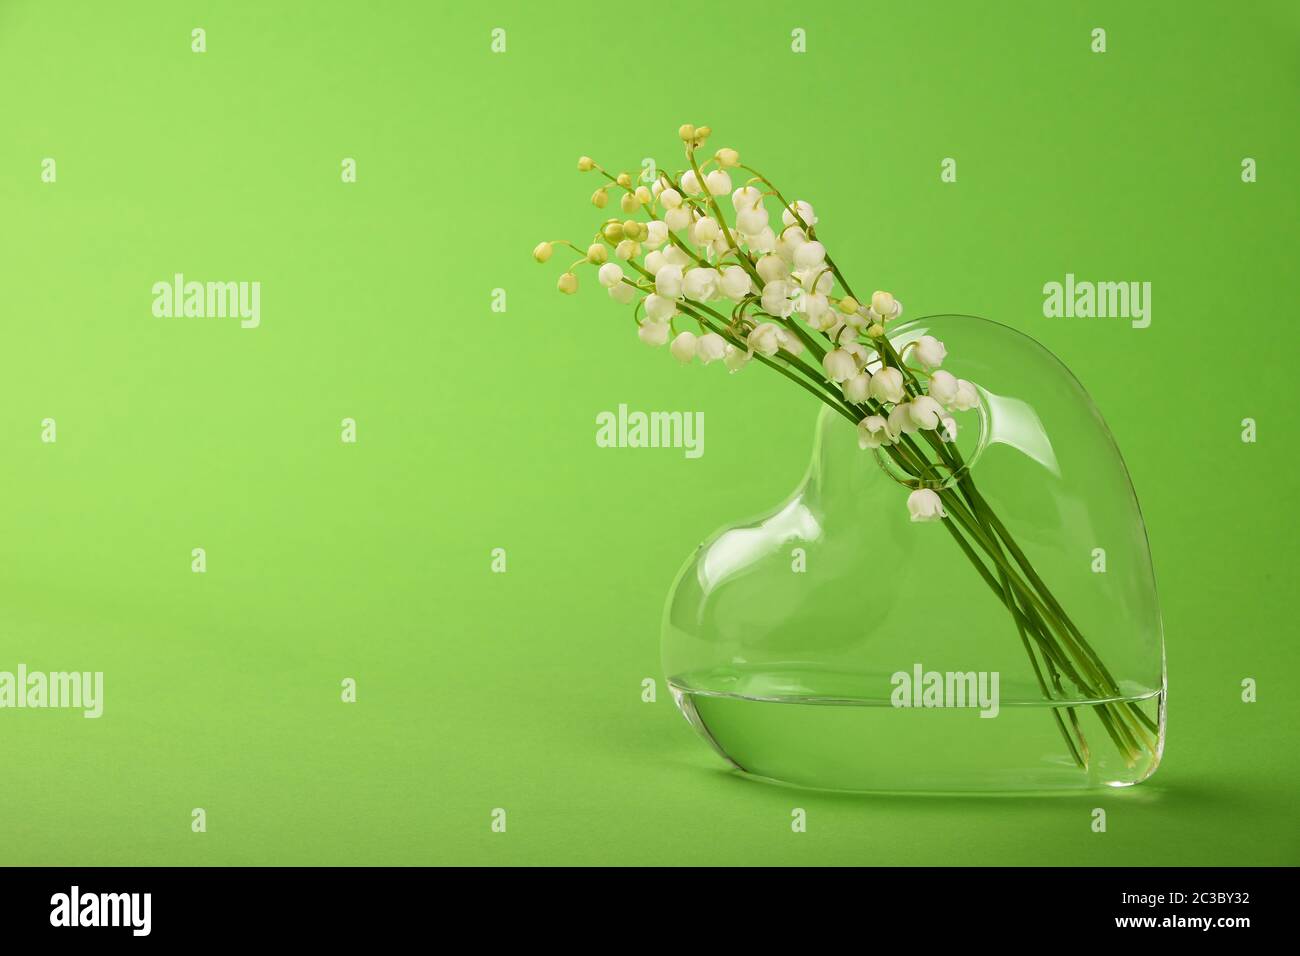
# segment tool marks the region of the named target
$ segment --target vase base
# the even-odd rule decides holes
[[[753,777],[811,788],[850,791],[978,792],[1069,790],[1130,786],[1148,778],[1159,765],[1164,735],[1164,692],[1054,707],[1042,701],[1002,702],[988,719],[973,707],[896,707],[890,701],[759,697],[700,690],[697,682],[675,680],[668,682],[680,710],[692,726],[731,765]],[[1076,760],[1057,725],[1057,717],[1069,727],[1077,725],[1084,752]],[[1124,707],[1132,719],[1121,727],[1115,716]]]

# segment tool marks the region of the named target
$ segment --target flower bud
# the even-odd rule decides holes
[[[696,128],[694,138],[697,145],[702,144],[711,134],[711,128],[707,126],[703,126]]]
[[[562,293],[570,295],[574,294],[578,289],[578,277],[572,272],[566,272],[560,276],[557,282],[557,288]]]
[[[871,306],[872,310],[880,317],[882,321],[887,321],[893,317],[894,309],[894,299],[891,293],[883,291],[877,291],[872,295]]]
[[[624,193],[620,199],[620,207],[624,213],[632,214],[641,206],[634,193]]]
[[[624,236],[639,242],[648,235],[648,230],[645,224],[639,221],[633,220],[628,220],[623,223]]]
[[[653,200],[653,196],[650,189],[643,185],[637,187],[635,194],[638,202],[642,205],[650,205]]]
[[[626,189],[631,187],[632,179],[629,173],[625,172],[621,172],[616,179],[618,185]]]
[[[721,148],[715,152],[715,158],[723,168],[733,168],[738,166],[740,162],[740,157],[736,150],[729,148]]]
[[[607,205],[608,199],[607,191],[603,188],[598,188],[592,195],[591,200],[592,204],[598,208],[603,208]]]
[[[702,189],[698,178],[693,170],[689,170],[684,172],[681,178],[681,184],[683,189],[689,195],[695,196],[700,194]]]
[[[867,335],[872,338],[878,339],[884,336],[885,332],[884,326],[878,323],[877,323],[870,326],[867,330]]]
[[[553,245],[549,242],[540,242],[534,249],[532,254],[536,261],[540,263],[544,263],[550,259],[553,253]]]
[[[623,224],[617,222],[610,222],[604,226],[602,233],[607,240],[611,242],[618,242],[624,238]]]
[[[632,259],[636,257],[640,254],[640,246],[636,241],[629,239],[625,239],[617,244],[615,251],[615,255],[619,258],[626,260]]]
[[[578,161],[578,168],[580,172],[587,172],[592,170],[595,165],[594,161],[588,156],[581,156]]]
[[[856,316],[860,307],[859,303],[851,296],[845,296],[839,300],[838,307],[840,311],[846,315],[852,316]]]
[[[726,171],[721,169],[717,169],[708,173],[705,178],[706,185],[710,194],[714,196],[725,195],[731,192],[732,186],[730,178]]]
[[[689,143],[694,141],[696,137],[696,128],[691,124],[684,124],[679,127],[679,137],[685,142]]]
[[[669,187],[662,190],[659,196],[660,201],[666,209],[673,209],[681,206],[683,200],[681,194],[674,188]]]
[[[607,262],[608,258],[608,252],[605,245],[598,243],[593,243],[588,248],[586,257],[589,262],[595,265],[600,265]]]

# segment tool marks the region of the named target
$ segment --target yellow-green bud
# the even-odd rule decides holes
[[[633,220],[628,220],[622,224],[624,235],[627,238],[639,241],[648,235],[648,229],[640,222]]]
[[[636,211],[640,208],[640,203],[634,193],[624,193],[621,198],[620,203],[623,212],[628,213],[632,213]]]
[[[629,260],[637,257],[640,253],[640,247],[638,243],[630,239],[625,239],[618,244],[615,252],[616,256],[625,260]]]
[[[860,306],[856,299],[851,296],[846,296],[841,298],[838,304],[839,309],[843,314],[850,315],[854,314],[859,310]]]
[[[617,222],[611,222],[604,227],[602,231],[605,238],[611,242],[618,242],[624,238],[624,229],[623,225]]]
[[[711,134],[711,128],[707,126],[701,126],[696,129],[695,134],[695,140],[697,144],[702,144]]]
[[[553,251],[553,245],[549,242],[540,242],[533,250],[533,257],[540,263],[544,263],[551,258]]]
[[[715,158],[722,167],[733,168],[739,166],[740,158],[738,152],[730,148],[721,148],[715,152]]]
[[[631,188],[632,179],[629,173],[625,172],[621,172],[616,179],[618,185],[625,188]]]
[[[591,263],[597,265],[605,263],[608,258],[607,247],[599,243],[594,243],[587,249],[587,260]]]
[[[562,293],[570,295],[574,294],[578,289],[578,277],[572,272],[566,272],[559,277],[557,284],[558,290]]]
[[[867,331],[868,336],[875,339],[881,338],[885,333],[884,325],[877,323],[869,327]]]
[[[647,206],[651,204],[653,197],[651,190],[647,187],[643,185],[636,188],[636,197],[639,203]]]
[[[578,169],[582,172],[587,172],[593,169],[595,165],[594,161],[589,156],[581,156],[578,161]]]
[[[689,143],[695,140],[696,136],[696,128],[691,124],[683,124],[679,129],[679,137],[685,142]]]
[[[607,205],[608,197],[606,190],[603,187],[595,191],[591,198],[592,204],[598,208],[603,208]]]

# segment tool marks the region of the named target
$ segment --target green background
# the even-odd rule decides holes
[[[1292,430],[1300,19],[1295,3],[877,3],[584,5],[0,1],[0,448],[0,669],[104,670],[106,712],[0,710],[0,864],[836,863],[879,864],[1296,864],[1296,639],[1291,609],[1297,468]],[[702,122],[788,191],[817,204],[821,236],[858,287],[893,289],[910,314],[979,313],[1030,333],[1063,358],[1091,391],[1123,448],[1148,524],[1166,623],[1171,716],[1164,766],[1134,791],[1042,798],[831,795],[764,785],[730,775],[675,711],[659,672],[658,627],[664,594],[685,555],[716,526],[765,510],[794,487],[806,463],[815,408],[775,374],[682,367],[642,345],[588,272],[575,299],[554,292],[563,254],[543,268],[528,256],[538,239],[589,236],[598,218],[577,155],[634,171],[646,155],[677,168],[677,125]],[[151,316],[151,284],[178,271],[191,278],[262,281],[262,325]],[[636,409],[704,410],[707,452],[598,449],[593,416],[622,402]],[[1042,285],[1065,276],[1152,282],[1152,325],[1042,317]],[[358,420],[358,444],[340,443],[341,418]],[[341,158],[356,157],[359,182],[340,183]],[[1108,833],[1090,832],[1092,807],[1108,808]],[[358,680],[358,703],[339,702],[342,678]],[[1259,680],[1258,703],[1240,702],[1242,678]],[[207,549],[208,573],[190,573],[193,547]],[[507,833],[489,831],[493,807],[509,811]],[[207,810],[208,833],[190,832],[191,808]],[[1258,183],[1241,182],[1242,157],[1258,160]],[[207,53],[190,52],[191,28],[207,29]],[[957,159],[958,182],[940,183],[942,158]],[[808,832],[790,832],[794,806],[808,810]],[[1107,53],[1090,52],[1092,28],[1107,29]],[[42,158],[57,159],[57,183],[40,182]],[[58,443],[40,442],[43,418],[57,419]],[[490,573],[495,547],[507,549],[508,573]],[[507,52],[490,52],[492,28],[507,29]],[[644,677],[658,680],[658,702],[640,701]],[[790,52],[793,28],[807,30],[807,53]],[[1258,443],[1240,440],[1246,416],[1258,420]],[[507,312],[490,310],[494,288],[507,290]]]

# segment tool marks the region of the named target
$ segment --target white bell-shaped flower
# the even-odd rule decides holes
[[[842,389],[845,400],[854,404],[864,403],[869,397],[870,376],[864,372],[859,372],[842,382]],[[883,427],[884,420],[882,417],[881,422]]]
[[[888,432],[886,419],[878,415],[868,416],[858,423],[858,441],[861,449],[875,449],[891,443],[891,438]]]
[[[750,276],[741,266],[733,265],[723,269],[721,275],[721,289],[723,294],[734,301],[740,301],[751,291],[753,284]]]
[[[908,405],[909,413],[913,421],[921,430],[934,430],[938,428],[941,422],[943,409],[937,401],[929,396],[923,395],[916,398]]]
[[[900,403],[905,395],[903,376],[898,369],[891,367],[885,367],[878,371],[872,378],[870,391],[872,397],[879,402]]]
[[[655,274],[655,282],[656,292],[661,296],[671,299],[679,298],[682,294],[683,286],[683,271],[681,267],[676,265],[663,265]]]
[[[725,195],[731,192],[732,186],[730,177],[726,170],[716,169],[706,174],[705,183],[710,194],[715,196]]]
[[[957,397],[958,387],[958,380],[951,373],[941,370],[937,370],[930,376],[928,387],[928,394],[946,408],[951,408]]]
[[[794,303],[791,297],[795,288],[787,281],[778,279],[766,283],[761,296],[761,304],[764,311],[771,315],[782,318],[788,317],[794,311]]]
[[[912,522],[929,522],[938,521],[947,516],[939,496],[934,490],[926,488],[916,490],[910,493],[907,500],[907,505]]]
[[[757,325],[749,334],[746,341],[748,346],[751,351],[767,356],[775,355],[781,346],[780,327],[773,323],[764,322]]]
[[[853,357],[850,353],[842,349],[837,348],[826,353],[823,358],[822,363],[827,376],[833,382],[842,382],[857,374],[858,369]]]
[[[937,369],[943,362],[946,357],[947,351],[943,343],[935,337],[928,335],[923,335],[915,342],[914,353],[921,364],[927,371]]]
[[[789,267],[778,255],[768,254],[758,259],[755,268],[763,282],[767,283],[788,278],[789,274]]]
[[[612,288],[617,285],[621,284],[625,276],[622,267],[618,264],[614,262],[607,262],[602,265],[598,271],[598,280],[603,287]]]
[[[661,321],[647,320],[639,324],[638,334],[642,342],[651,346],[661,346],[667,343],[670,333],[670,327],[668,321]]]
[[[797,200],[792,205],[807,226],[811,227],[817,224],[818,220],[810,203],[802,200]],[[793,225],[798,221],[790,208],[785,208],[782,214],[783,223],[787,226]]]
[[[676,304],[674,299],[653,293],[648,295],[644,301],[646,314],[651,321],[666,322],[676,314]]]
[[[689,227],[692,221],[692,215],[690,209],[684,206],[679,206],[665,210],[663,221],[671,232],[679,232]]]
[[[726,341],[719,333],[709,332],[699,338],[696,353],[701,363],[707,365],[713,362],[724,358],[728,345]]]
[[[733,373],[740,370],[751,360],[752,356],[750,352],[738,348],[731,344],[727,344],[724,356],[724,363],[729,372]]]
[[[961,378],[957,382],[957,393],[951,405],[953,411],[965,411],[973,409],[980,405],[980,399],[978,391],[972,383]]]
[[[674,338],[670,346],[670,352],[676,359],[684,364],[690,362],[696,356],[698,341],[697,336],[689,331],[683,331]]]
[[[700,267],[690,270],[685,275],[683,286],[684,295],[688,298],[700,301],[707,301],[716,297],[720,278],[716,269]]]

